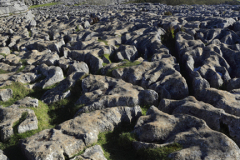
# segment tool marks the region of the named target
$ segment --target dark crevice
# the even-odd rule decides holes
[[[193,95],[194,94],[193,92],[192,85],[192,81],[189,75],[185,69],[184,64],[182,64],[179,57],[177,48],[176,43],[176,36],[177,32],[182,31],[180,30],[174,30],[174,28],[169,28],[168,30],[167,28],[166,34],[161,37],[161,38],[163,45],[164,45],[169,49],[169,53],[176,58],[177,62],[179,65],[180,69],[180,73],[185,79],[187,83],[188,87],[189,95]]]

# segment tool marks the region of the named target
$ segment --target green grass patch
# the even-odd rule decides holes
[[[108,46],[108,42],[106,40],[98,39],[98,42],[104,42],[106,46],[107,44]]]
[[[0,149],[3,150],[10,160],[16,160],[14,159],[22,160],[26,159],[22,153],[19,144],[19,139],[24,139],[33,135],[45,129],[53,128],[61,123],[65,121],[73,118],[78,109],[79,109],[84,105],[73,105],[80,96],[82,94],[81,90],[81,81],[85,76],[78,80],[75,86],[71,88],[72,95],[66,99],[64,99],[58,102],[48,105],[39,100],[39,105],[37,108],[31,107],[27,107],[33,110],[38,119],[38,129],[30,131],[20,134],[16,133],[17,126],[24,120],[26,115],[23,114],[21,119],[14,124],[14,129],[16,134],[13,135],[8,141],[4,142],[0,142]],[[26,88],[24,84],[16,82],[17,83],[13,83],[9,86],[1,87],[4,88],[11,88],[13,91],[13,97],[9,101],[5,102],[0,102],[0,105],[3,105],[4,107],[9,106],[16,102],[18,100],[22,99],[27,96],[39,99],[43,96],[42,95],[49,89],[38,89],[34,90]]]
[[[29,9],[39,8],[40,7],[44,7],[51,6],[59,4],[59,2],[51,2],[53,3],[49,3],[37,5],[30,6]]]
[[[137,155],[139,156],[139,160],[171,160],[168,156],[169,154],[182,149],[182,146],[180,144],[176,143],[166,146],[158,148],[151,148],[145,149],[141,149],[137,151]]]
[[[11,98],[7,101],[6,102],[0,101],[0,105],[2,105],[4,107],[10,106],[11,105],[17,101],[18,100],[22,99],[32,92],[34,92],[30,89],[29,89],[21,83],[17,82],[13,82],[10,86],[1,87],[1,89],[4,89],[11,88],[13,92],[13,97]]]
[[[131,133],[129,133],[133,130],[135,123],[131,123],[133,124],[125,124],[117,127],[114,131],[110,132],[103,132],[99,134],[97,144],[99,144],[102,148],[104,152],[104,156],[109,160],[131,160],[136,159],[135,151],[134,150],[132,146],[132,141],[135,141],[135,135]]]
[[[87,3],[85,2],[81,2],[83,3],[74,4],[74,6],[86,5],[85,4]]]
[[[108,54],[104,54],[103,57],[105,57],[111,64],[110,55]]]
[[[10,72],[0,69],[0,74],[5,74]]]
[[[168,11],[164,13],[164,15],[169,16],[173,15],[172,14],[172,12]]]
[[[0,53],[0,55],[4,56],[5,59],[7,55],[3,53]]]
[[[116,69],[121,68],[129,67],[138,65],[142,62],[136,61],[132,62],[128,60],[127,61],[126,59],[122,61],[126,63],[123,63],[122,65],[112,68],[108,70],[106,75],[108,76],[112,76],[112,71]]]
[[[137,151],[133,149],[132,142],[137,141],[137,138],[135,134],[131,132],[134,128],[135,122],[131,123],[133,124],[124,124],[117,127],[114,131],[110,132],[103,132],[98,135],[98,140],[97,144],[101,146],[104,152],[104,156],[109,160],[162,160],[169,160],[168,155],[173,152],[182,149],[182,146],[176,143],[164,147],[153,149],[152,148],[146,149],[141,149]]]
[[[44,103],[40,101],[39,100],[39,105],[37,108],[31,107],[28,108],[31,109],[35,112],[35,114],[38,119],[38,128],[39,129],[30,131],[20,134],[18,134],[16,130],[17,130],[17,126],[26,118],[27,114],[27,112],[24,112],[22,115],[21,119],[15,123],[14,130],[15,134],[6,142],[0,142],[0,149],[4,151],[7,156],[10,160],[14,160],[16,159],[20,160],[24,160],[26,159],[24,155],[22,154],[20,146],[17,144],[19,144],[19,140],[24,139],[33,135],[45,129],[53,128],[55,126],[50,125],[50,117],[48,114],[48,110],[49,110],[48,106]]]
[[[21,67],[15,72],[17,73],[21,72],[25,69],[28,64],[27,65],[27,60],[25,59],[21,59],[20,62],[22,63],[22,67]]]
[[[32,32],[31,31],[27,31],[29,32],[29,37],[32,37]]]
[[[13,124],[14,135],[15,134],[19,133],[18,132],[17,129],[20,124],[25,120],[28,114],[28,112],[24,112],[23,114],[22,112],[22,115],[20,119],[16,122]]]
[[[147,111],[150,107],[152,105],[144,105],[146,106],[141,106],[142,111],[142,115],[145,116],[147,112]]]
[[[77,25],[75,31],[78,32],[80,31],[79,25]]]

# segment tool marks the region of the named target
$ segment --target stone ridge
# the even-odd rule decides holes
[[[11,0],[0,0],[0,17],[4,16],[8,16],[12,14],[17,14],[22,12],[26,12],[28,9],[28,8],[24,3],[24,2],[17,1]]]

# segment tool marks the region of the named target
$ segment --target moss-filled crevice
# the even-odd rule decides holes
[[[119,68],[124,68],[138,65],[142,62],[136,61],[132,62],[128,60],[124,59],[124,60],[120,62],[124,62],[122,64],[112,68],[108,70],[106,76],[108,76],[112,77],[112,71]]]
[[[153,148],[141,149],[137,151],[137,153],[139,160],[171,160],[168,156],[169,154],[182,149],[182,146],[180,144],[176,143],[162,147],[157,148]]]
[[[81,85],[82,79],[86,76],[84,76],[78,80],[72,88],[70,88],[71,92],[71,96],[58,102],[48,105],[39,100],[39,106],[35,108],[36,107],[27,107],[32,110],[33,110],[38,120],[38,129],[26,132],[21,134],[17,133],[17,128],[20,123],[25,120],[27,115],[26,115],[25,111],[20,120],[15,123],[13,128],[14,128],[15,133],[8,141],[4,142],[0,142],[0,149],[4,151],[7,157],[11,160],[16,160],[14,159],[22,160],[26,159],[21,150],[19,143],[20,140],[31,136],[45,129],[53,128],[63,122],[67,120],[72,119],[79,108],[84,105],[76,105],[74,104],[81,95],[82,93]],[[27,88],[24,84],[16,82],[9,85],[1,88],[11,88],[13,91],[13,97],[6,102],[0,102],[0,105],[6,107],[11,105],[17,101],[24,98],[28,96],[39,99],[43,96],[42,95],[49,89],[35,89],[35,90]]]

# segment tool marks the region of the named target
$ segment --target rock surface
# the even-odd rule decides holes
[[[182,145],[182,149],[171,153],[167,157],[175,159],[240,159],[238,146],[240,142],[239,124],[240,86],[240,54],[239,5],[168,5],[157,3],[125,3],[129,0],[86,0],[63,1],[56,5],[36,8],[26,11],[23,2],[5,0],[0,2],[0,67],[1,105],[5,106],[0,108],[0,128],[1,142],[7,143],[12,142],[19,144],[17,137],[30,130],[27,134],[37,133],[21,140],[22,157],[16,157],[19,146],[1,148],[9,159],[78,159],[105,159],[102,151],[109,151],[105,156],[122,150],[107,150],[105,145],[100,146],[91,146],[97,142],[99,133],[113,130],[122,123],[132,124],[138,119],[136,126],[126,132],[137,132],[138,140],[132,144],[135,149],[165,147],[176,142]],[[58,2],[58,0],[24,0],[24,4],[30,5]],[[139,117],[143,108],[143,114],[152,104],[159,108],[150,107],[146,116]],[[7,10],[10,6],[14,8],[14,3],[17,10]],[[75,156],[84,149],[85,153]],[[23,13],[17,15],[19,8]],[[101,5],[90,5],[94,3],[101,3]]]
[[[134,130],[138,137],[140,141],[147,142],[159,142],[163,144],[166,143],[175,142],[181,144],[184,148],[168,155],[169,158],[176,159],[203,159],[203,157],[206,159],[238,159],[240,155],[238,146],[229,138],[225,135],[221,133],[211,130],[204,121],[193,116],[177,114],[171,115],[160,111],[156,107],[152,106],[148,111],[146,116],[143,116],[139,118]]]
[[[82,89],[84,94],[80,97],[76,103],[77,104],[83,104],[87,105],[85,106],[79,110],[77,114],[84,112],[90,112],[95,110],[99,110],[110,107],[119,106],[130,106],[150,104],[156,104],[158,100],[158,95],[155,91],[148,89],[150,90],[145,90],[141,87],[133,85],[122,80],[109,77],[94,75],[90,75],[90,76],[82,80]]]
[[[21,142],[21,147],[25,154],[28,159],[60,159],[64,159],[64,155],[71,157],[84,149],[85,147],[97,142],[99,132],[111,131],[118,125],[122,123],[130,123],[134,119],[138,118],[141,114],[141,108],[138,106],[130,108],[131,107],[115,107],[113,108],[95,111],[88,113],[84,113],[76,117],[61,124],[54,129],[50,129],[44,130],[26,139]],[[90,150],[88,153],[84,153],[84,155],[88,155],[92,152]]]
[[[6,157],[1,149],[0,151],[0,158],[3,160],[9,160],[7,157],[7,155]]]
[[[0,89],[0,100],[3,101],[7,101],[12,97],[13,93],[12,89]]]
[[[14,128],[14,123],[18,122],[20,124],[17,124],[17,133],[23,133],[27,131],[38,129],[38,121],[36,116],[33,110],[15,107],[13,106],[9,106],[11,107],[4,107],[6,108],[0,107],[0,113],[1,117],[0,126],[1,140],[4,141],[8,140],[14,133],[15,135],[14,131],[13,126]]]
[[[89,148],[85,150],[85,151],[82,155],[74,157],[72,160],[76,160],[80,159],[85,160],[89,159],[96,160],[107,160],[104,155],[104,153],[100,145],[96,145],[94,146]]]
[[[5,16],[9,16],[11,14],[16,14],[18,13],[25,12],[29,9],[28,8],[23,2],[10,0],[1,0],[0,3],[0,17]]]

